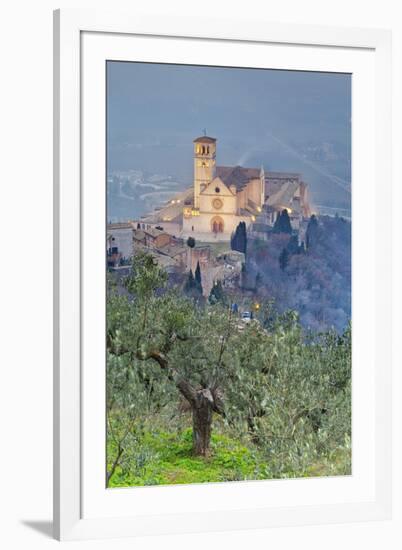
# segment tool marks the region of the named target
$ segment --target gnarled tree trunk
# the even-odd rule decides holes
[[[192,403],[193,427],[193,451],[196,456],[208,456],[210,451],[210,444],[212,424],[212,420],[214,401],[211,391],[208,389],[197,390],[195,398]]]
[[[208,456],[210,451],[210,443],[212,427],[212,420],[213,412],[224,415],[223,405],[220,393],[217,387],[198,389],[194,388],[189,382],[181,378],[175,379],[176,371],[169,366],[167,358],[158,351],[153,350],[144,355],[137,352],[137,357],[142,360],[151,359],[157,362],[162,369],[166,371],[170,380],[175,382],[176,386],[191,406],[193,421],[193,451],[196,456]]]

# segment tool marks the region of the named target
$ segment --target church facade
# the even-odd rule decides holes
[[[184,237],[192,236],[207,240],[229,240],[239,223],[243,221],[248,225],[254,221],[256,217],[262,210],[265,200],[265,176],[264,169],[220,166],[216,166],[216,139],[208,136],[203,136],[194,139],[194,174],[193,195],[188,197],[184,202],[183,209],[183,228],[182,232]]]

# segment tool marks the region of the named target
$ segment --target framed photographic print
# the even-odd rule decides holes
[[[391,201],[390,136],[390,35],[387,31],[296,26],[206,18],[163,19],[71,10],[55,12],[55,435],[55,538],[70,539],[235,529],[383,519],[391,516],[391,476],[390,215],[386,205]]]

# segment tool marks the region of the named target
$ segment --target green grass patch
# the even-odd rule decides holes
[[[260,470],[260,459],[254,450],[248,448],[225,435],[213,434],[211,441],[211,455],[207,458],[197,457],[192,454],[192,432],[190,428],[179,434],[169,433],[161,431],[149,432],[145,434],[136,449],[128,449],[121,467],[117,467],[109,485],[111,487],[198,483],[230,481],[252,479],[263,479]],[[111,459],[114,455],[113,443],[109,442],[108,449],[108,455]]]
[[[213,433],[211,440],[211,454],[208,458],[194,456],[192,452],[192,429],[188,428],[179,433],[175,432],[171,433],[161,430],[148,431],[140,438],[126,447],[121,461],[109,483],[109,487],[144,486],[251,480],[347,475],[351,473],[351,456],[350,447],[338,448],[328,456],[317,456],[311,461],[300,456],[296,458],[282,453],[268,457],[251,444],[247,446],[225,434]],[[108,439],[108,469],[117,453],[113,441]]]

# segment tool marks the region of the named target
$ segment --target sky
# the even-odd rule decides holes
[[[263,166],[267,170],[299,171],[309,186],[314,203],[350,209],[351,161],[351,75],[346,74],[159,64],[108,61],[107,76],[107,139],[108,173],[131,169],[143,170],[151,173],[168,174],[188,185],[192,186],[193,160],[193,139],[206,132],[217,139],[217,165]]]

